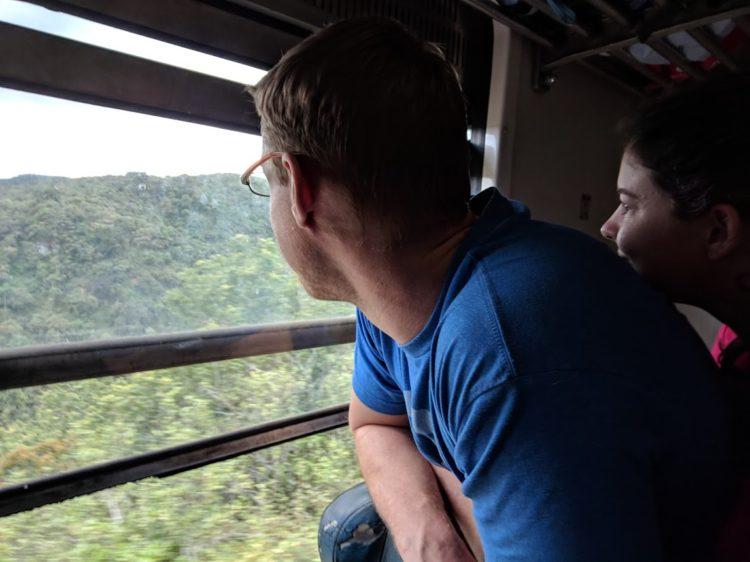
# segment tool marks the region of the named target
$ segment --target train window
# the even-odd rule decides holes
[[[352,307],[315,301],[308,297],[280,255],[272,238],[266,199],[254,195],[237,181],[243,168],[261,153],[259,136],[7,90],[0,93],[0,116],[5,126],[0,171],[0,275],[0,348],[211,328],[352,313]]]
[[[239,184],[239,174],[262,153],[259,119],[241,85],[256,83],[268,68],[303,38],[349,8],[343,2],[330,13],[311,2],[282,14],[275,7],[231,2],[145,3],[134,11],[129,4],[0,0],[0,33],[7,56],[0,62],[0,155],[0,424],[4,435],[0,443],[0,559],[265,560],[314,560],[318,517],[331,498],[361,479],[346,421],[353,357],[354,322],[352,305],[311,300],[280,255],[268,219],[268,201]],[[481,166],[492,27],[465,6],[434,3],[411,13],[420,35],[441,42],[467,83],[474,181]],[[125,29],[190,46],[196,51],[129,32]],[[460,21],[473,31],[465,35],[457,26]]]

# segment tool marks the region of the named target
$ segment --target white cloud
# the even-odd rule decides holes
[[[261,142],[258,136],[120,110],[111,109],[0,88],[0,122],[2,126],[0,137],[0,179],[28,173],[74,177],[123,174],[131,170],[157,175],[201,174],[219,172],[241,173],[247,165],[260,156]]]

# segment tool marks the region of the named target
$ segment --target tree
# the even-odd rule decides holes
[[[349,314],[352,309],[339,303],[322,303],[309,298],[279,255],[267,220],[266,202],[238,188],[233,175],[163,178],[131,173],[122,177],[68,179],[26,176],[0,182],[0,345],[9,346]],[[359,478],[347,429],[343,429],[164,479],[147,480],[0,519],[0,560],[139,560],[314,560],[317,520],[326,502]],[[199,438],[347,400],[353,350],[347,345],[10,391],[0,392],[0,480],[5,484]]]

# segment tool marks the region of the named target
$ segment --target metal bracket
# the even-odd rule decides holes
[[[557,81],[557,76],[551,71],[545,69],[542,59],[542,47],[535,45],[534,48],[532,70],[532,90],[539,93],[547,93]]]

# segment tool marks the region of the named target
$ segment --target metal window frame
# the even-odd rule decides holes
[[[345,426],[348,419],[348,404],[341,404],[336,406],[255,426],[237,431],[143,454],[120,459],[0,488],[0,517],[6,516],[84,495],[122,484],[152,477],[166,477],[288,442]]]
[[[196,332],[41,346],[32,346],[0,351],[0,390],[133,373],[157,369],[351,343],[355,337],[355,321],[353,316],[311,321],[301,321]],[[344,426],[348,420],[348,403],[326,408],[179,445],[0,488],[0,517],[6,516],[144,478],[168,476]]]
[[[130,337],[74,343],[22,347],[0,350],[0,391],[4,390],[148,371],[188,365],[350,343],[355,339],[355,320],[353,316],[307,321],[298,321],[149,336]]]
[[[4,53],[0,60],[0,86],[77,101],[175,119],[259,135],[260,123],[249,95],[245,91],[245,85],[67,39],[14,25],[0,22],[0,43]]]

